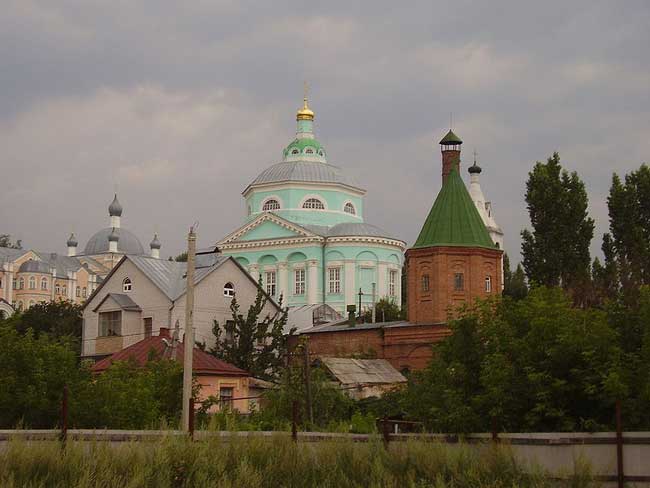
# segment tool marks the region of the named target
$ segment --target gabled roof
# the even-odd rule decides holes
[[[99,361],[92,366],[92,371],[98,373],[105,371],[116,361],[123,361],[134,360],[139,366],[144,367],[149,360],[151,351],[155,351],[157,357],[171,360],[171,347],[164,342],[172,344],[168,334],[164,334],[147,338],[138,342]],[[218,359],[196,347],[193,351],[193,372],[204,375],[235,376],[250,376],[249,373],[233,365]],[[176,354],[174,359],[182,363],[184,351],[184,344],[180,341],[175,348]]]
[[[122,310],[127,311],[142,311],[139,305],[133,301],[130,297],[124,294],[108,293],[93,310],[95,313],[109,297],[113,299]]]
[[[384,384],[404,383],[408,380],[385,359],[363,359],[324,357],[319,360],[336,380],[345,385],[361,385]]]
[[[441,189],[413,247],[418,248],[437,246],[479,247],[492,249],[496,248],[477,209],[470,196],[466,187],[456,169],[452,168]]]

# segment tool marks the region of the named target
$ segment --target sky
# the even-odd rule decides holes
[[[265,168],[281,160],[282,149],[295,137],[295,111],[301,106],[304,80],[308,82],[317,135],[328,151],[328,159],[367,188],[364,219],[413,244],[440,188],[440,148],[437,143],[451,125],[463,140],[462,175],[477,151],[484,193],[505,233],[506,250],[514,262],[520,259],[520,231],[530,224],[524,198],[526,178],[534,163],[558,151],[564,167],[579,174],[585,183],[596,228],[592,251],[597,254],[608,223],[606,200],[613,172],[623,175],[650,161],[650,9],[648,0],[588,1],[394,2],[385,0],[308,2],[73,0],[4,0],[0,12],[0,232],[22,240],[24,248],[63,253],[68,235],[74,230],[82,247],[94,232],[108,225],[107,209],[116,188],[124,210],[121,225],[135,232],[147,249],[154,232],[159,232],[164,257],[182,252],[189,226],[197,221],[199,246],[211,245],[243,223],[245,212],[241,191]]]

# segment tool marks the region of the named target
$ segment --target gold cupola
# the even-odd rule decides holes
[[[306,120],[313,121],[314,119],[314,112],[309,108],[308,101],[307,97],[305,95],[304,99],[304,103],[302,108],[297,111],[297,119],[298,121],[302,120]]]

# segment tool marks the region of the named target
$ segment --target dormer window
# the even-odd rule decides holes
[[[349,202],[345,204],[344,208],[344,212],[352,215],[356,215],[356,210],[354,206],[351,202]]]
[[[132,291],[132,281],[128,277],[123,280],[123,292],[128,292]]]
[[[264,211],[268,211],[279,210],[280,208],[280,203],[275,199],[269,199],[263,204],[262,209]]]
[[[306,154],[314,154],[314,150],[311,148],[307,148],[305,151]]]
[[[305,209],[313,209],[324,210],[325,208],[323,202],[316,198],[309,198],[304,202],[302,207]]]

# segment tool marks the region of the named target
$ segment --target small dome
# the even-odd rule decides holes
[[[67,242],[67,246],[70,247],[77,247],[78,243],[76,236],[72,232]]]
[[[26,272],[39,273],[50,274],[51,272],[50,266],[47,262],[32,260],[28,260],[21,264],[19,268],[18,272]]]
[[[480,174],[482,171],[481,167],[480,166],[479,167],[475,161],[474,164],[468,168],[468,172],[471,174]]]
[[[297,120],[313,120],[314,118],[314,112],[309,108],[308,103],[307,97],[305,97],[303,107],[297,111]]]
[[[114,229],[109,227],[96,232],[88,241],[84,250],[84,255],[94,255],[108,252],[109,248],[109,242],[108,237],[113,231],[119,236],[118,247],[118,252],[133,255],[144,255],[144,249],[138,238],[131,232],[124,228]]]
[[[119,234],[115,231],[118,229],[114,228],[113,227],[111,232],[108,236],[108,241],[111,242],[118,242],[119,240]]]
[[[116,193],[113,200],[109,206],[109,215],[112,216],[118,216],[118,217],[122,215],[123,209],[122,205],[120,204],[117,198],[117,197]]]
[[[158,238],[157,232],[155,235],[154,233],[154,237],[150,244],[150,248],[153,249],[159,249],[161,248],[161,244]]]

